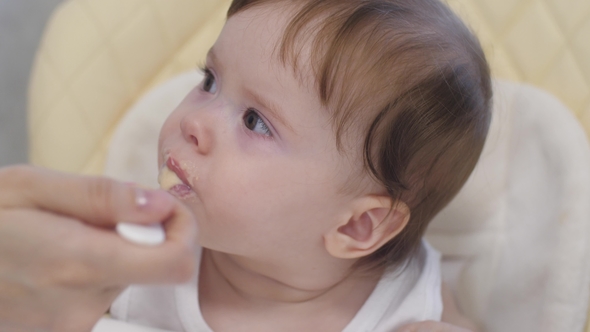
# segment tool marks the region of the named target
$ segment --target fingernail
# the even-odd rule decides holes
[[[162,209],[168,209],[172,205],[174,200],[171,195],[161,190],[155,190],[139,188],[134,188],[135,194],[135,203],[137,207],[141,210],[158,211]]]
[[[144,190],[140,188],[135,188],[135,202],[137,206],[141,208],[145,207],[149,204],[148,193]]]

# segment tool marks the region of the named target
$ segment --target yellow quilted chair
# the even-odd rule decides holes
[[[88,174],[102,174],[112,136],[120,121],[131,107],[148,91],[175,76],[193,69],[202,61],[223,25],[230,0],[70,0],[64,2],[55,12],[47,27],[37,55],[30,83],[29,120],[30,161],[34,164],[69,172]],[[492,67],[494,77],[530,84],[541,88],[558,97],[575,115],[585,129],[590,134],[590,0],[448,0],[449,4],[467,21],[480,38]]]

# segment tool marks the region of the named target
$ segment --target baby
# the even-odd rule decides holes
[[[192,209],[198,223],[198,271],[192,282],[179,286],[131,286],[111,306],[111,314],[117,319],[174,331],[391,331],[408,322],[441,319],[442,308],[439,254],[421,239],[430,220],[455,196],[470,174],[480,155],[490,122],[491,85],[488,66],[478,41],[452,12],[437,0],[233,0],[226,25],[207,57],[203,80],[168,118],[161,131],[159,145],[159,167],[176,175],[180,182],[166,186]]]

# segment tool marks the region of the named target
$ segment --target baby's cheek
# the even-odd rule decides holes
[[[277,194],[265,180],[261,173],[236,165],[233,169],[226,172],[215,173],[211,175],[211,184],[210,191],[203,200],[210,200],[210,206],[220,218],[219,223],[229,224],[234,226],[251,224],[256,222],[260,219],[265,219],[269,218],[271,213],[282,205],[278,200]],[[216,169],[222,171],[221,167]]]
[[[179,132],[180,131],[180,127],[179,122],[177,118],[178,117],[176,114],[172,113],[173,114],[169,115],[160,129],[159,136],[159,149],[161,149],[163,145],[163,142],[170,138],[175,132]]]

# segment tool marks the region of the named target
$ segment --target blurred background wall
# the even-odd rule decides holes
[[[26,102],[29,75],[35,52],[37,47],[44,27],[49,16],[53,10],[62,0],[0,0],[0,167],[11,164],[27,162],[27,145]]]

